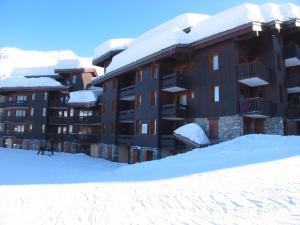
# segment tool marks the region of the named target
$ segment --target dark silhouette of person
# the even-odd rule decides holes
[[[41,153],[43,156],[44,154],[45,148],[43,148],[45,147],[41,145],[37,154],[39,155]]]

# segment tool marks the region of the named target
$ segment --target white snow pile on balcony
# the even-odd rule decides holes
[[[77,56],[75,53],[69,50],[61,51],[35,51],[23,50],[15,48],[0,48],[0,77],[25,76],[42,76],[55,75],[54,69],[64,69],[83,68],[81,67],[90,68],[94,68],[92,65],[92,58],[86,58]],[[102,74],[102,70],[101,67],[98,71]]]
[[[278,4],[269,3],[261,5],[250,4],[246,3],[229,9],[210,17],[205,15],[201,15],[197,18],[195,23],[191,23],[192,19],[187,19],[188,17],[184,14],[157,27],[143,34],[135,39],[126,50],[114,57],[110,65],[107,69],[107,73],[114,71],[144,58],[174,45],[185,44],[189,44],[233,28],[252,22],[270,22],[274,20],[286,21],[295,18],[300,18],[300,7],[292,3]],[[181,30],[191,26],[192,28],[190,33],[185,33]],[[253,30],[261,31],[261,27],[257,26]]]
[[[107,69],[107,72],[109,72],[131,63],[159,51],[163,49],[179,43],[186,44],[186,34],[183,30],[187,28],[191,28],[195,26],[205,19],[210,17],[207,15],[191,13],[187,13],[178,16],[160,25],[141,35],[132,41],[127,49],[114,57],[110,65]]]
[[[92,89],[82,90],[80,91],[70,92],[70,97],[68,101],[68,103],[72,104],[77,103],[92,103],[97,102],[97,101],[99,97],[102,93],[102,88],[94,88]]]
[[[55,153],[53,157],[37,155],[35,151],[8,149],[0,148],[0,224],[21,225],[37,225],[70,224],[74,225],[107,224],[119,225],[136,224],[146,225],[151,224],[163,225],[168,224],[215,224],[230,225],[234,224],[277,225],[293,225],[300,224],[300,172],[300,136],[259,135],[248,135],[227,142],[154,161],[129,165],[91,158],[84,154]]]
[[[190,123],[177,128],[174,132],[174,133],[190,140],[200,145],[202,145],[209,144],[210,142],[207,136],[203,130],[201,126],[195,123]]]
[[[53,78],[45,77],[36,77],[31,78],[21,77],[9,77],[11,78],[6,78],[0,79],[0,88],[22,88],[31,87],[29,88],[36,87],[57,87],[64,86]]]
[[[130,38],[124,38],[122,39],[111,39],[101,44],[95,48],[94,53],[93,59],[99,58],[100,57],[106,54],[111,51],[122,50],[128,49],[129,44],[134,40]]]

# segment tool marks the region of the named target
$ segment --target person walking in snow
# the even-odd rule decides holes
[[[44,154],[45,149],[44,146],[40,145],[40,146],[39,150],[37,154],[39,155],[41,153],[43,156]]]

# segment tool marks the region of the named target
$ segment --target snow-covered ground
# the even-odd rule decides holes
[[[33,225],[48,224],[152,224],[283,224],[300,224],[300,137],[286,137],[266,135],[248,135],[228,142],[202,149],[196,149],[190,152],[160,160],[132,165],[114,163],[99,159],[93,159],[81,154],[75,155],[60,153],[53,156],[37,156],[36,152],[15,150],[0,149],[0,225],[10,225],[29,224]]]

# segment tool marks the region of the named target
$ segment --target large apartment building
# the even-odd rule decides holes
[[[92,78],[96,77],[96,70],[80,68],[78,69],[56,69],[54,75],[43,77],[36,76],[34,77],[9,78],[1,81],[0,88],[0,132],[1,134],[0,145],[11,148],[38,149],[42,146],[53,149],[57,151],[89,153],[91,144],[100,140],[100,115],[99,98],[102,92],[102,88],[91,88],[88,86]]]
[[[154,159],[184,151],[186,146],[174,138],[173,133],[177,127],[190,122],[197,122],[207,134],[212,143],[228,140],[246,134],[256,133],[275,134],[299,134],[300,106],[300,28],[299,7],[290,4],[284,5],[267,4],[262,6],[244,4],[211,17],[194,14],[184,14],[153,29],[132,40],[111,40],[97,47],[94,58],[94,65],[105,67],[106,74],[92,81],[92,85],[103,87],[102,106],[103,141],[98,145],[101,150],[110,148],[120,161],[134,162]]]
[[[55,76],[47,77],[30,77],[17,81],[0,83],[0,145],[14,148],[37,149],[42,145],[46,145],[58,151],[73,152],[84,152],[96,157],[104,158],[115,161],[132,163],[160,158],[185,151],[190,148],[190,140],[174,135],[175,129],[188,123],[197,123],[207,135],[212,143],[226,141],[242,135],[255,133],[274,134],[300,134],[300,8],[292,4],[268,4],[262,5],[244,4],[212,16],[197,14],[183,14],[146,32],[134,39],[115,39],[107,41],[96,48],[93,62],[94,66],[103,67],[105,72],[104,76],[96,76],[95,69],[55,69]]]

